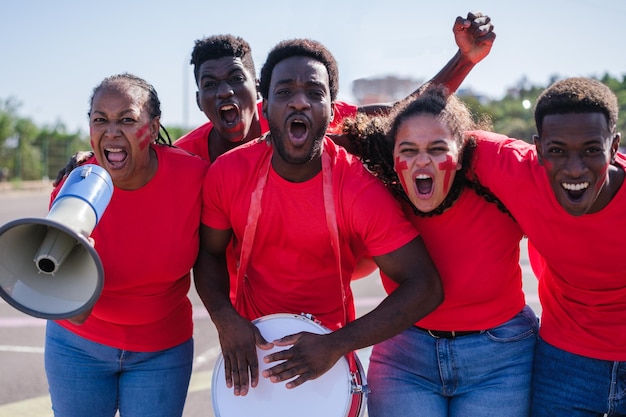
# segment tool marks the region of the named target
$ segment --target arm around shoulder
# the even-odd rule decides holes
[[[385,255],[377,256],[373,258],[383,273],[399,284],[398,288],[387,296],[377,307],[368,313],[335,332],[333,336],[338,344],[342,345],[345,351],[355,350],[381,342],[403,331],[425,316],[442,303],[444,298],[443,289],[439,274],[430,256],[427,251],[422,238],[418,236],[403,246]]]

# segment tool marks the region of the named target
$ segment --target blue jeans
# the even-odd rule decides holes
[[[601,417],[605,415],[609,417],[626,416],[626,362],[617,362],[595,359],[573,354],[555,347],[539,338],[536,348],[535,361],[533,377],[531,415],[538,417]]]
[[[461,417],[502,417],[527,417],[529,413],[531,374],[538,324],[537,316],[527,305],[520,313],[502,325],[477,334],[458,337],[453,339],[435,338],[426,332],[413,327],[396,336],[373,347],[368,373],[368,382],[371,389],[368,400],[368,412],[370,417],[402,417],[413,416],[436,417],[440,416]]]
[[[55,416],[68,417],[113,417],[119,408],[121,417],[167,417],[182,416],[185,401],[192,370],[193,356],[193,339],[167,350],[146,353],[125,351],[89,341],[65,329],[52,321],[47,323],[45,350],[45,367]]]

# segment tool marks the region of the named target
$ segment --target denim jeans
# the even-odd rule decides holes
[[[89,341],[65,329],[52,321],[48,321],[46,332],[45,353],[45,366],[54,414],[61,417],[113,417],[119,408],[121,417],[173,417],[182,415],[192,370],[193,356],[193,339],[167,350],[146,353],[125,351]]]
[[[368,373],[368,382],[371,389],[368,400],[368,412],[370,417],[415,417],[419,416],[430,417],[446,416],[455,417],[503,417],[527,417],[529,412],[531,376],[535,342],[537,338],[538,320],[531,308],[527,306],[509,321],[499,326],[474,335],[467,335],[451,339],[435,338],[424,331],[413,327],[396,336],[373,347]]]
[[[535,361],[532,384],[532,398],[531,415],[538,417],[601,417],[605,415],[609,417],[626,416],[626,362],[617,362],[595,359],[573,354],[555,347],[539,338],[536,348]]]

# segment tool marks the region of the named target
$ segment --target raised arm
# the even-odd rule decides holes
[[[454,37],[459,49],[449,62],[429,81],[414,91],[411,95],[419,93],[425,86],[433,84],[444,84],[450,92],[455,92],[459,87],[477,63],[481,61],[489,54],[496,37],[490,17],[479,12],[469,12],[467,18],[457,17],[453,26]],[[382,114],[388,113],[395,103],[384,103],[360,106],[358,111],[369,115]]]
[[[445,85],[450,92],[455,92],[459,87],[475,65],[484,59],[489,54],[496,37],[496,35],[493,31],[494,27],[489,16],[484,15],[480,12],[469,12],[466,19],[458,16],[453,26],[453,32],[459,49],[455,55],[429,83]]]

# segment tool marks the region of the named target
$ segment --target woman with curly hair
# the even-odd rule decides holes
[[[368,378],[371,389],[368,404],[369,416],[527,416],[529,412],[531,375],[538,323],[537,316],[525,302],[519,258],[522,231],[500,202],[478,184],[469,183],[465,175],[474,142],[466,133],[477,127],[469,110],[458,98],[439,87],[432,88],[404,103],[387,119],[352,118],[344,124],[344,131],[355,143],[364,163],[403,203],[406,214],[419,231],[440,274],[444,288],[445,300],[439,307],[402,333],[374,346],[369,365]],[[390,293],[397,287],[381,273],[386,291]]]

